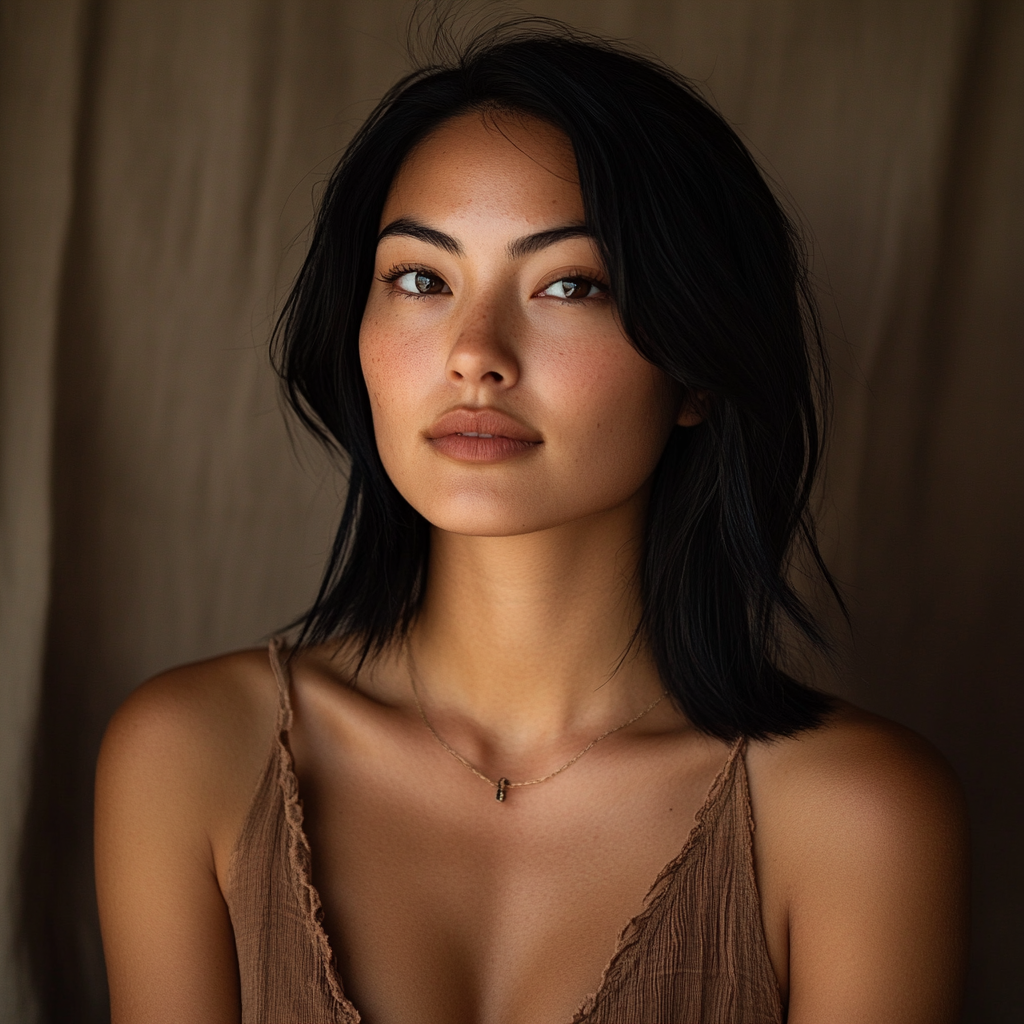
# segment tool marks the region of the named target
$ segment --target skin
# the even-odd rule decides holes
[[[639,357],[618,326],[598,251],[586,234],[520,240],[584,223],[571,148],[558,132],[530,118],[474,113],[449,121],[412,152],[393,184],[382,218],[376,268],[359,346],[382,460],[399,490],[434,526],[426,598],[411,639],[424,708],[441,736],[489,776],[524,780],[543,776],[656,699],[662,687],[648,653],[640,649],[614,670],[639,615],[634,578],[650,475],[673,425],[696,426],[700,411],[663,374]],[[598,982],[619,934],[660,869],[678,853],[729,748],[696,732],[666,700],[546,784],[511,791],[505,803],[442,749],[419,720],[402,652],[388,651],[354,678],[352,652],[344,646],[305,652],[293,669],[294,751],[326,924],[348,994],[370,1024],[533,1024],[566,1020]],[[934,751],[908,731],[845,705],[826,725],[791,739],[749,745],[747,756],[755,821],[755,861],[768,948],[792,1024],[939,1024],[956,1019],[965,926],[965,826],[960,790]],[[110,723],[98,767],[96,823],[97,884],[115,1024],[240,1020],[237,965],[224,899],[230,856],[273,740],[277,695],[265,652],[250,651],[171,671],[136,690]],[[498,410],[512,417],[522,438],[501,458],[488,457],[505,442],[453,440],[436,424],[457,410]]]

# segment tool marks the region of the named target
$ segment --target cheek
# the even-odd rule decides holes
[[[675,389],[667,376],[641,358],[624,338],[620,343],[591,347],[576,360],[563,359],[552,365],[545,377],[551,389],[550,403],[561,410],[558,420],[563,442],[574,451],[575,460],[589,472],[599,473],[609,484],[617,477],[624,486],[642,482],[654,469],[676,419]]]
[[[431,379],[428,355],[410,332],[404,332],[385,313],[368,308],[360,329],[359,350],[361,366],[371,405],[374,429],[380,454],[386,466],[404,432],[408,431],[409,412],[416,408],[425,382]]]

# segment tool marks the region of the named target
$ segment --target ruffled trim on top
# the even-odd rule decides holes
[[[279,707],[277,727],[278,779],[282,794],[288,833],[288,856],[291,876],[310,936],[316,948],[328,987],[342,1014],[341,1024],[360,1024],[360,1014],[344,994],[337,969],[336,960],[323,924],[324,913],[320,896],[312,881],[312,865],[311,848],[303,826],[303,812],[289,739],[293,718],[289,689],[289,679],[279,657],[284,642],[279,637],[272,640],[269,647],[270,661],[278,683]]]
[[[332,948],[323,925],[323,909],[320,896],[312,881],[311,848],[303,826],[303,811],[288,738],[293,719],[288,676],[279,656],[284,644],[280,637],[270,642],[270,660],[279,687],[279,709],[277,731],[278,780],[282,793],[288,832],[288,852],[290,873],[310,936],[316,948],[330,992],[340,1011],[340,1024],[361,1024],[360,1014],[344,993]],[[665,900],[680,870],[713,826],[723,797],[735,786],[736,767],[745,749],[745,739],[741,737],[733,746],[725,763],[716,776],[701,807],[694,816],[694,824],[680,853],[663,868],[645,895],[642,908],[621,930],[612,957],[603,972],[596,990],[580,1004],[569,1024],[583,1024],[608,997],[625,970],[624,957],[643,939],[649,920]],[[752,807],[746,793],[746,811],[751,832],[753,828]],[[748,860],[749,871],[753,874],[752,855]]]
[[[647,922],[664,900],[674,878],[713,822],[710,816],[733,781],[737,762],[745,748],[745,738],[741,737],[734,744],[725,763],[716,776],[701,807],[694,816],[694,823],[684,845],[678,855],[663,868],[645,895],[642,908],[624,927],[619,935],[614,953],[603,973],[596,990],[582,1002],[569,1024],[585,1024],[586,1018],[592,1014],[606,997],[613,983],[618,981],[623,969],[622,959],[642,939]]]

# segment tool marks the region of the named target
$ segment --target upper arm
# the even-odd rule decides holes
[[[761,820],[767,822],[770,883],[785,905],[788,924],[789,1024],[940,1024],[956,1020],[964,970],[967,921],[967,831],[961,791],[947,766],[924,741],[890,724],[859,716],[798,741],[788,741],[762,790]]]
[[[232,928],[218,877],[217,824],[238,817],[240,792],[253,786],[251,758],[224,756],[239,752],[228,731],[218,737],[220,706],[205,696],[201,669],[185,669],[148,683],[127,700],[108,727],[97,767],[95,818],[95,852],[97,892],[114,1024],[175,1022],[237,1022],[241,1018],[238,973]],[[241,771],[231,772],[232,761]]]

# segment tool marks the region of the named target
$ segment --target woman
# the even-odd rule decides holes
[[[105,739],[97,780],[97,881],[115,1022],[585,1022],[718,1024],[952,1021],[956,1016],[964,933],[964,822],[958,790],[940,759],[914,735],[800,685],[780,668],[782,629],[821,645],[822,636],[784,576],[796,540],[821,566],[806,506],[820,452],[814,381],[818,336],[791,227],[735,134],[676,74],[652,62],[565,30],[520,28],[477,40],[451,63],[412,74],[388,94],[345,152],[324,196],[312,245],[281,322],[276,357],[290,399],[307,426],[351,456],[350,494],[321,590],[297,640],[178,669],[145,684],[118,712]]]

